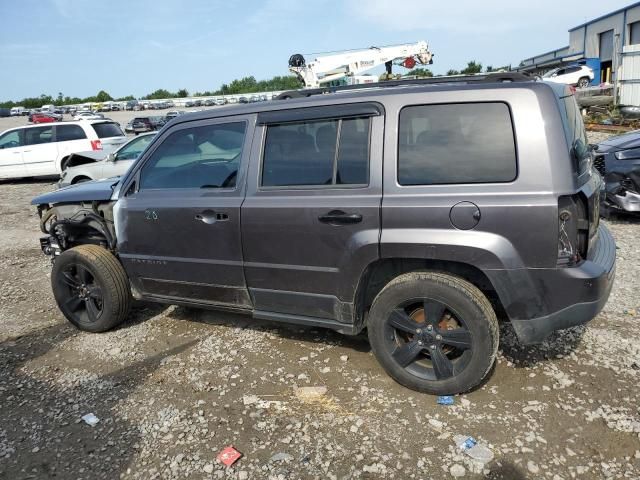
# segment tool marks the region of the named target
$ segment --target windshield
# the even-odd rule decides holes
[[[556,69],[551,70],[543,75],[543,78],[549,78],[555,74],[560,70],[556,68]]]
[[[139,137],[131,141],[123,147],[117,152],[117,160],[132,160],[137,158],[141,154],[151,141],[155,135],[147,135],[145,136]]]

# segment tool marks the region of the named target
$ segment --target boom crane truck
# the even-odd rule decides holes
[[[297,76],[304,84],[304,88],[315,88],[339,84],[346,84],[369,83],[358,74],[380,65],[385,64],[387,77],[392,75],[392,65],[400,65],[411,70],[416,64],[425,65],[432,64],[434,55],[430,52],[426,42],[421,41],[416,43],[395,45],[332,53],[318,56],[308,63],[302,54],[293,54],[289,60],[289,70]]]

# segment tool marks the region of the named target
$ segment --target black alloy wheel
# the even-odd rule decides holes
[[[58,277],[56,281],[61,283],[59,291],[67,292],[66,298],[63,298],[60,305],[67,318],[72,317],[78,324],[89,324],[97,322],[102,314],[104,306],[104,298],[102,290],[95,277],[86,266],[75,264],[68,264]]]
[[[393,310],[387,321],[387,348],[393,359],[403,368],[413,375],[428,380],[443,380],[451,377],[465,368],[472,355],[472,334],[467,328],[463,319],[453,313],[451,308],[438,300],[423,298],[403,302]]]

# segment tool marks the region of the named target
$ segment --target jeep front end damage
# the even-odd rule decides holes
[[[117,248],[112,215],[113,202],[102,203],[98,202],[87,202],[78,204],[38,205],[41,231],[47,235],[39,240],[43,254],[50,256],[53,260],[64,251],[77,245],[86,244],[94,244],[99,245],[113,252]]]

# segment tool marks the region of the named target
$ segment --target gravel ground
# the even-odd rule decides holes
[[[281,479],[429,478],[556,479],[640,478],[640,334],[637,327],[640,316],[640,247],[638,243],[639,220],[620,218],[607,222],[619,244],[617,276],[611,299],[601,314],[587,326],[556,333],[541,346],[520,348],[509,325],[502,326],[499,359],[488,383],[468,395],[456,396],[454,406],[438,406],[434,397],[409,391],[394,383],[378,366],[364,337],[348,338],[329,331],[256,322],[246,317],[175,307],[137,305],[125,326],[105,334],[82,333],[69,326],[55,306],[49,287],[50,262],[39,252],[37,218],[28,201],[35,195],[53,189],[51,181],[0,182],[0,259],[5,266],[0,273],[0,479],[135,479],[170,478]],[[456,451],[453,440],[455,434],[472,435],[494,452],[494,460],[484,465]],[[232,444],[245,456],[228,469],[216,460],[217,453]],[[326,386],[325,394],[310,395],[299,387]],[[91,412],[101,420],[93,428],[80,419]]]

